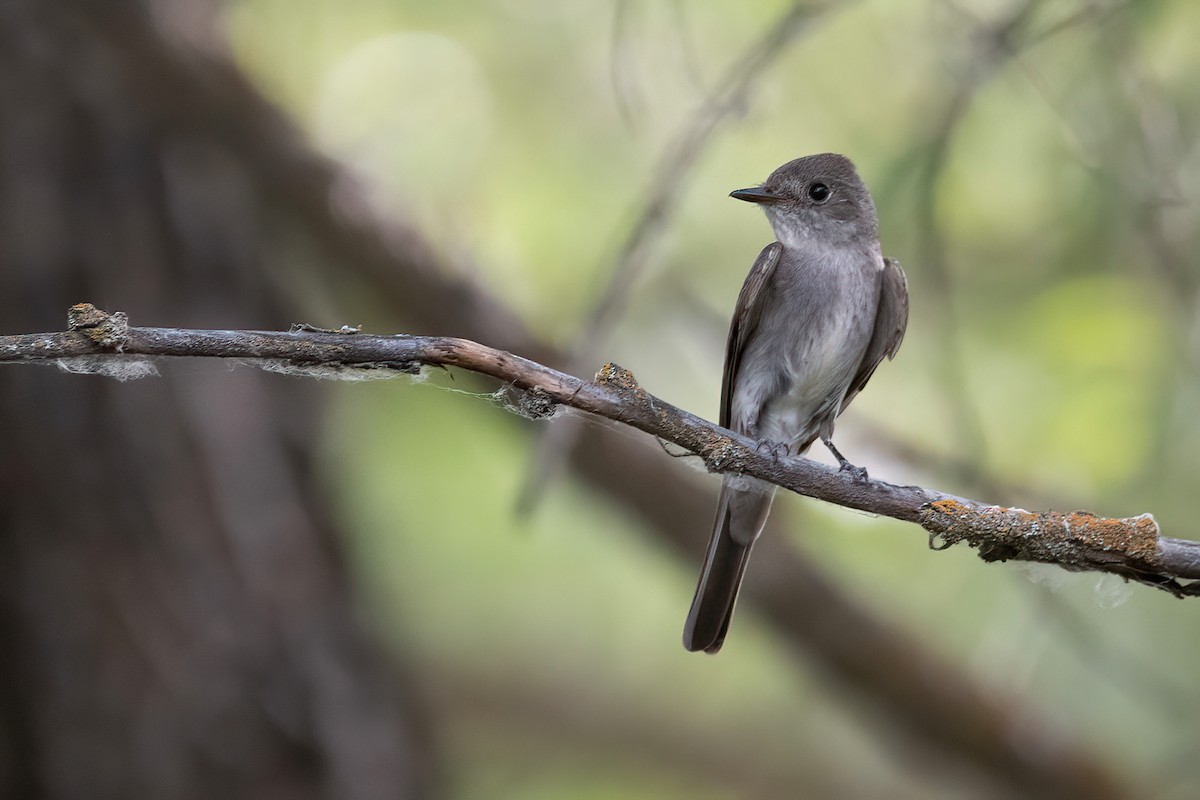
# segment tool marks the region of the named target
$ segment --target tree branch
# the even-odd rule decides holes
[[[930,546],[940,550],[962,541],[977,549],[984,561],[1031,561],[1056,564],[1068,570],[1111,572],[1170,592],[1179,597],[1200,595],[1200,542],[1162,537],[1150,514],[1123,519],[1105,518],[1086,512],[1036,512],[994,506],[916,486],[900,486],[873,479],[861,480],[805,458],[779,457],[760,451],[757,443],[664,402],[642,389],[629,371],[607,363],[590,383],[530,360],[465,339],[442,337],[365,335],[353,329],[331,332],[299,325],[289,332],[200,330],[130,327],[124,313],[108,314],[85,302],[69,310],[69,331],[0,337],[0,362],[65,362],[74,371],[107,371],[103,364],[138,357],[212,357],[271,362],[272,368],[323,377],[345,377],[345,373],[381,370],[416,372],[424,365],[453,366],[494,377],[522,391],[516,410],[530,417],[550,416],[560,404],[621,422],[695,453],[712,472],[745,474],[826,502],[918,524],[930,534]]]
[[[196,142],[232,160],[262,207],[324,254],[327,297],[340,298],[347,278],[356,279],[383,312],[403,319],[402,328],[427,333],[456,333],[564,369],[563,351],[532,332],[526,323],[463,264],[449,257],[412,220],[371,210],[342,166],[313,149],[306,136],[231,61],[226,51],[171,45],[144,12],[113,14],[107,4],[75,4],[69,22],[81,18],[104,49],[107,66],[134,90],[127,95],[140,103],[134,113],[148,122],[164,144]],[[744,585],[746,612],[758,612],[798,669],[816,673],[855,700],[845,704],[902,769],[935,786],[959,786],[975,772],[1001,797],[1107,800],[1135,796],[1121,785],[1116,763],[1086,745],[1030,701],[992,686],[924,644],[921,639],[830,577],[806,553],[778,536],[788,517],[778,513],[769,520],[762,555]],[[666,470],[659,450],[598,425],[585,428],[568,462],[581,481],[645,523],[645,533],[655,541],[695,558],[711,523],[710,488],[690,470]],[[264,279],[278,278],[282,296],[293,290],[292,272],[273,270]],[[930,757],[942,757],[945,768],[929,770]],[[928,747],[915,762],[913,743]],[[202,209],[223,219],[222,212],[202,205]]]

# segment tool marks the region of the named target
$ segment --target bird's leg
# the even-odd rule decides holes
[[[839,470],[848,472],[857,480],[862,481],[866,481],[868,477],[866,468],[851,464],[840,452],[829,438],[823,438],[822,441],[825,446],[839,462]]]

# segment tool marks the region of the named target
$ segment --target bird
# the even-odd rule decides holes
[[[909,301],[906,277],[898,261],[882,257],[875,204],[850,159],[832,152],[794,159],[775,170],[761,185],[732,192],[731,197],[761,206],[777,238],[759,253],[739,293],[727,338],[720,404],[720,425],[754,440],[777,455],[801,455],[819,438],[838,461],[840,468],[865,481],[867,471],[850,463],[832,443],[835,420],[865,386],[884,357],[895,357],[907,327]],[[686,650],[717,653],[725,640],[751,551],[768,517],[775,491],[774,485],[745,475],[725,475],[705,560],[682,637]]]

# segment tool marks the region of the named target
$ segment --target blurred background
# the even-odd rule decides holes
[[[588,377],[607,360],[631,369],[649,393],[715,420],[726,325],[744,275],[771,232],[760,212],[726,197],[798,155],[834,150],[854,158],[879,207],[884,252],[905,264],[913,306],[905,345],[839,423],[840,448],[874,476],[1014,506],[1155,515],[1167,536],[1191,537],[1200,448],[1200,270],[1199,7],[1189,2],[756,2],[282,0],[8,0],[0,11],[0,334],[62,329],[72,302],[128,312],[134,325],[281,329],[294,322],[470,337]],[[980,561],[964,547],[933,553],[919,528],[789,496],[779,498],[725,649],[716,658],[685,653],[679,641],[720,480],[629,428],[569,414],[534,423],[510,413],[500,387],[466,373],[431,370],[422,379],[337,384],[200,362],[168,362],[158,378],[126,384],[26,365],[0,369],[0,797],[19,798],[879,798],[1200,796],[1200,651],[1194,603],[1108,577]]]

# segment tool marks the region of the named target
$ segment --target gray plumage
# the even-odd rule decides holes
[[[868,191],[849,160],[833,153],[800,158],[778,168],[760,187],[733,192],[732,197],[762,204],[778,240],[764,248],[754,263],[738,297],[728,337],[721,397],[720,425],[757,440],[786,447],[793,456],[805,452],[818,437],[826,443],[844,468],[854,469],[831,444],[836,417],[862,389],[884,357],[894,357],[904,335],[908,311],[907,283],[898,262],[881,257],[876,211]],[[766,521],[776,488],[768,483],[734,474],[724,479],[706,559],[683,635],[686,649],[717,653],[725,638],[751,549]]]

